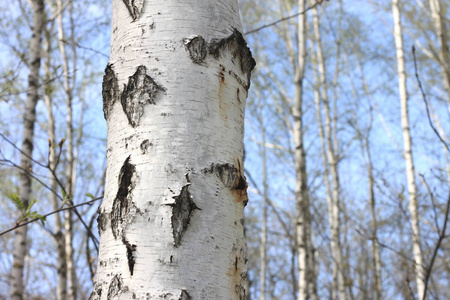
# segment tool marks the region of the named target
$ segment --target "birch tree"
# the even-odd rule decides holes
[[[296,186],[295,190],[297,205],[297,214],[296,227],[298,251],[298,267],[299,273],[298,290],[299,292],[298,299],[302,300],[307,299],[317,299],[317,294],[314,255],[311,237],[311,223],[309,193],[307,184],[306,157],[303,134],[303,106],[304,78],[306,59],[306,15],[303,13],[298,16],[298,44],[297,65],[295,69],[295,77],[294,81],[295,85],[294,104],[292,108],[294,123],[293,138],[295,147],[294,151],[294,155],[296,179]],[[298,0],[298,11],[301,12],[305,11],[306,0]]]
[[[245,101],[250,84],[250,74],[255,64],[241,32],[237,0],[193,0],[180,2],[142,1],[115,1],[113,2],[112,23],[111,56],[105,71],[103,86],[104,113],[108,126],[107,170],[104,202],[99,209],[98,225],[100,236],[100,248],[96,281],[90,299],[157,299],[247,299],[246,247],[243,232],[243,209],[247,201],[246,183],[243,166],[243,134]]]
[[[406,166],[407,187],[409,198],[409,207],[411,222],[413,251],[417,290],[419,299],[422,299],[424,292],[424,275],[425,273],[423,261],[423,256],[421,248],[421,240],[419,226],[419,216],[417,198],[417,189],[415,179],[415,170],[412,152],[408,107],[408,98],[406,82],[406,74],[403,47],[403,38],[402,27],[400,17],[399,0],[392,0],[392,8],[394,23],[394,36],[395,40],[397,64],[399,96],[401,107],[401,122],[403,138],[404,157]]]
[[[28,62],[30,71],[28,79],[28,87],[24,113],[22,138],[20,182],[19,197],[26,208],[31,198],[31,188],[32,182],[29,173],[32,169],[32,159],[33,149],[34,129],[36,117],[36,106],[39,99],[38,88],[39,90],[39,75],[41,60],[41,39],[44,26],[44,4],[43,0],[35,0],[31,2],[33,16],[32,37],[30,43],[30,54]],[[10,279],[10,299],[15,300],[24,299],[24,282],[23,284],[25,258],[27,251],[27,227],[23,226],[15,231],[14,244],[14,256]]]

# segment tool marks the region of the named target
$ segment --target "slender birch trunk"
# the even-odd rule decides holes
[[[443,12],[441,1],[439,0],[429,0],[430,8],[432,17],[438,40],[439,46],[439,61],[443,78],[444,87],[447,93],[448,100],[450,103],[450,60],[449,41],[447,29],[447,25],[444,10]]]
[[[415,270],[418,298],[422,299],[424,292],[424,276],[425,272],[423,262],[423,257],[421,247],[421,240],[419,226],[419,216],[417,198],[417,193],[415,179],[415,170],[413,160],[409,120],[408,105],[408,97],[406,83],[406,75],[404,57],[402,27],[400,17],[399,0],[393,0],[392,5],[394,24],[394,32],[396,51],[398,74],[399,93],[401,108],[401,120],[403,136],[404,157],[406,165],[406,171],[409,200],[409,208],[411,216],[412,239]]]
[[[50,172],[49,177],[51,190],[53,191],[49,196],[52,207],[54,211],[60,208],[61,204],[57,197],[58,185],[55,176],[57,162],[55,129],[55,121],[53,113],[51,94],[46,92],[43,97],[47,110],[47,131],[49,138],[49,152],[48,156]],[[63,225],[60,214],[54,214],[54,232],[53,237],[57,250],[57,273],[56,298],[58,300],[65,300],[67,293],[66,289],[67,285],[67,267],[65,249],[65,242],[63,230]],[[52,38],[50,30],[45,30],[45,34],[47,43],[46,52],[47,58],[44,67],[46,82],[48,82],[52,76],[50,69],[51,43]],[[47,87],[44,91],[52,91],[51,87]],[[46,83],[49,85],[52,83]]]
[[[261,284],[260,291],[260,300],[265,300],[266,290],[266,270],[267,260],[266,256],[267,252],[267,229],[268,207],[268,199],[267,168],[266,142],[264,123],[262,119],[262,110],[260,106],[259,114],[260,113],[258,118],[261,131],[261,137],[262,141],[261,150],[262,162],[263,200],[262,211],[263,209],[262,220],[261,238],[260,251],[260,280]]]
[[[56,12],[57,16],[58,32],[58,43],[61,56],[64,78],[63,84],[66,100],[66,152],[66,165],[65,174],[66,180],[65,187],[65,192],[68,198],[69,203],[71,203],[74,192],[73,187],[73,173],[74,169],[73,148],[73,113],[72,109],[73,91],[73,86],[71,86],[71,78],[74,78],[75,74],[70,74],[69,65],[69,60],[66,51],[66,37],[64,31],[62,18],[63,16],[63,5],[62,0],[57,0],[56,4],[57,8]],[[65,243],[65,249],[67,268],[67,295],[69,300],[76,300],[76,296],[77,284],[74,259],[73,238],[73,214],[71,210],[66,210],[65,213],[64,235]],[[72,0],[69,0],[69,9],[72,10]]]
[[[27,96],[25,104],[21,158],[21,167],[19,196],[25,207],[27,207],[30,199],[32,182],[28,172],[32,172],[32,159],[34,132],[34,127],[36,119],[36,106],[39,99],[39,75],[41,60],[41,39],[44,26],[44,4],[43,0],[35,0],[31,2],[33,16],[32,37],[30,43],[30,50],[29,65],[30,71],[28,79],[28,85]],[[27,225],[15,230],[14,241],[14,255],[12,268],[10,278],[10,300],[16,300],[24,299],[24,266],[27,244]]]
[[[107,170],[104,202],[99,209],[98,225],[100,234],[100,248],[96,281],[90,299],[247,299],[246,247],[243,232],[243,208],[248,200],[243,165],[243,142],[245,101],[250,83],[250,73],[255,64],[241,32],[237,0],[190,0],[178,2],[113,0],[111,58],[106,68],[103,84],[104,111],[108,126]]]
[[[346,298],[345,285],[343,271],[343,262],[340,235],[340,216],[339,193],[339,178],[336,153],[333,148],[333,144],[330,106],[328,98],[328,93],[326,85],[326,73],[321,42],[320,27],[317,8],[312,8],[313,16],[314,32],[317,48],[316,55],[319,73],[318,71],[319,87],[317,88],[322,90],[321,95],[324,105],[325,127],[325,132],[322,130],[324,153],[325,151],[327,166],[328,172],[326,172],[327,181],[329,180],[327,175],[331,175],[332,182],[327,182],[328,199],[331,240],[331,248],[333,260],[333,268],[335,293],[335,297],[342,300]]]
[[[297,299],[317,299],[317,294],[314,256],[311,238],[311,223],[309,193],[307,184],[306,161],[306,155],[304,147],[303,134],[303,88],[306,57],[306,18],[305,14],[300,14],[298,18],[298,54],[294,80],[295,86],[294,104],[292,110],[294,121],[294,156],[296,175],[296,187],[297,215],[296,226],[298,254],[298,267],[299,271],[298,288],[299,294]],[[301,12],[305,9],[306,4],[306,0],[298,0],[298,11]]]

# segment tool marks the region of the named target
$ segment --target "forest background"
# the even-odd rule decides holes
[[[445,28],[449,23],[448,1],[429,0],[399,1],[373,0],[357,1],[332,0],[306,3],[306,48],[302,114],[312,247],[315,263],[314,271],[318,299],[328,299],[343,291],[345,299],[423,299],[418,293],[417,269],[422,272],[429,299],[450,299],[450,247],[448,233],[450,163],[449,159],[450,95],[448,40]],[[64,249],[73,252],[74,273],[66,278],[79,299],[87,299],[92,289],[98,249],[96,213],[103,191],[106,160],[106,126],[102,110],[102,78],[109,54],[110,1],[48,0],[45,4],[45,24],[43,34],[33,158],[32,177],[32,198],[37,200],[30,211],[38,217],[61,207],[82,204],[72,216],[65,211],[29,225],[25,269],[25,294],[27,299],[56,299],[61,235],[70,235]],[[245,210],[245,226],[251,299],[297,299],[299,292],[298,250],[296,183],[294,130],[295,80],[299,57],[298,11],[303,12],[296,1],[286,0],[259,1],[243,0],[240,4],[245,37],[256,61],[246,112],[245,146],[246,154],[245,166],[250,200]],[[10,3],[0,2],[0,179],[0,298],[8,298],[14,251],[12,232],[2,233],[22,221],[18,205],[21,141],[29,68],[29,44],[33,22],[30,1],[19,0]],[[393,4],[399,7],[403,44],[404,70],[410,123],[405,127],[399,91],[402,73],[399,69],[398,33],[392,8]],[[410,133],[416,200],[411,200],[411,175],[405,166],[408,156],[404,142],[406,127]],[[422,264],[418,267],[414,250],[414,223],[418,223]],[[70,180],[73,184],[69,198],[66,189]],[[342,257],[337,262],[334,254],[340,252]]]

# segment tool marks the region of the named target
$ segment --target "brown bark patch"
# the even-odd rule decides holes
[[[165,88],[156,83],[146,72],[147,68],[141,64],[133,75],[129,77],[128,84],[124,85],[124,89],[121,95],[121,102],[123,110],[128,118],[129,124],[133,127],[137,127],[144,112],[144,107],[148,104],[156,104],[156,100],[159,93],[164,92]]]
[[[250,80],[251,72],[256,65],[256,63],[252,56],[252,54],[242,34],[238,29],[234,29],[232,34],[228,37],[223,39],[214,39],[209,43],[209,47],[208,52],[216,59],[218,59],[223,51],[231,51],[233,58],[238,60],[243,74],[247,74],[248,83],[248,89],[250,86]]]
[[[108,120],[108,118],[112,109],[113,105],[118,97],[119,93],[118,81],[115,73],[113,69],[113,65],[108,63],[105,69],[105,73],[103,78],[102,87],[103,109],[105,120]]]
[[[186,184],[188,185],[183,186],[179,195],[173,197],[176,203],[172,204],[168,204],[173,208],[171,220],[172,221],[172,225],[174,241],[174,246],[177,247],[180,245],[183,236],[186,230],[189,225],[191,218],[195,209],[199,209],[194,202],[190,193],[189,188],[190,184]]]
[[[133,205],[131,197],[131,193],[134,188],[135,184],[135,178],[136,170],[135,165],[130,163],[131,154],[125,161],[122,167],[119,174],[119,178],[118,191],[116,197],[113,202],[113,205],[111,213],[111,226],[115,240],[119,236],[122,230],[123,224]]]
[[[227,274],[230,278],[231,282],[231,289],[235,291],[237,298],[235,299],[243,300],[247,300],[247,292],[246,287],[247,285],[248,275],[246,271],[244,271],[246,262],[245,257],[245,250],[241,248],[239,252],[237,248],[233,247],[234,257],[232,264],[228,270]]]
[[[236,202],[241,202],[245,205],[247,204],[248,200],[247,190],[248,184],[245,177],[242,173],[240,165],[240,162],[238,162],[238,168],[234,165],[228,163],[224,164],[212,164],[208,167],[203,169],[202,171],[205,175],[209,173],[214,174],[221,180],[225,187],[229,188],[234,194]]]

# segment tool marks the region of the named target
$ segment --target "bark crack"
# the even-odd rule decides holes
[[[128,84],[124,86],[121,96],[121,102],[123,110],[127,116],[129,123],[132,127],[137,127],[144,112],[145,105],[150,104],[156,104],[156,100],[159,93],[165,91],[166,89],[154,81],[147,73],[147,68],[141,64],[133,75],[129,77]]]
[[[192,300],[192,298],[186,290],[182,290],[181,293],[179,300]]]

